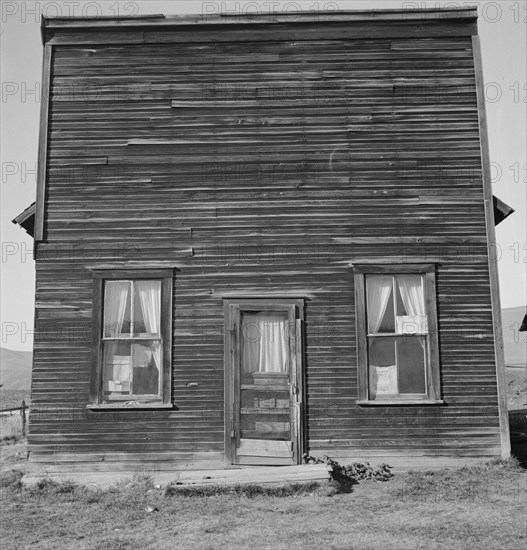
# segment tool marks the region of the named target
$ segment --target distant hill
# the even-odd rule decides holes
[[[519,365],[527,365],[527,332],[517,332],[526,312],[526,307],[519,307],[502,309],[502,316],[503,334],[505,357],[505,364],[509,366]]]
[[[9,390],[29,390],[31,385],[32,352],[26,351],[17,351],[4,348],[0,348],[0,384],[2,384],[2,389]]]

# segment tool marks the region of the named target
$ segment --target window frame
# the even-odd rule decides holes
[[[388,405],[431,404],[441,404],[440,369],[437,316],[436,289],[436,264],[360,264],[354,266],[357,354],[358,404],[383,406]],[[428,354],[426,366],[427,392],[422,398],[409,394],[407,396],[370,399],[367,318],[366,291],[366,275],[375,275],[396,276],[405,275],[424,275],[424,285],[425,305],[428,318]]]
[[[172,408],[172,398],[171,394],[172,382],[172,313],[174,269],[124,269],[93,270],[93,281],[92,365],[90,387],[90,399],[89,408],[106,408],[110,409],[121,408],[145,409]],[[155,401],[134,399],[105,402],[103,396],[103,363],[102,359],[104,338],[103,333],[104,323],[103,314],[104,293],[105,281],[128,280],[132,281],[143,280],[161,280],[161,288],[160,337],[162,341],[162,376],[161,398]]]

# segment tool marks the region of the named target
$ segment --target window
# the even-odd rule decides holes
[[[118,406],[154,406],[170,404],[171,372],[171,312],[173,271],[155,270],[98,271],[94,273],[94,374],[92,382],[92,402],[99,405]]]
[[[355,266],[359,403],[398,404],[440,401],[440,387],[435,290],[435,267],[428,265],[383,266]]]

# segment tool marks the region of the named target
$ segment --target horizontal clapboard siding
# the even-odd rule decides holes
[[[223,461],[224,374],[222,296],[275,294],[305,297],[306,451],[334,456],[487,456],[499,454],[499,428],[479,132],[472,44],[473,24],[463,21],[377,24],[361,30],[344,24],[216,29],[213,33],[161,30],[56,32],[49,42],[53,46],[44,239],[37,247],[36,338],[30,437],[31,452],[35,461],[67,460],[212,465]],[[91,362],[92,282],[88,266],[126,261],[174,264],[173,410],[143,411],[87,411]],[[358,407],[353,262],[437,262],[437,297],[443,407]]]

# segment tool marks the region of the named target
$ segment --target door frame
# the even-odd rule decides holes
[[[237,436],[234,432],[236,411],[235,394],[238,383],[239,370],[237,366],[240,345],[239,324],[241,312],[246,311],[265,309],[269,310],[278,309],[283,311],[291,307],[294,317],[294,329],[290,335],[291,364],[290,385],[293,389],[292,393],[296,396],[296,400],[292,402],[291,419],[291,424],[293,452],[293,459],[296,464],[301,464],[305,445],[304,366],[303,339],[305,298],[279,296],[234,297],[224,298],[224,427],[225,461],[226,465],[235,465]]]

